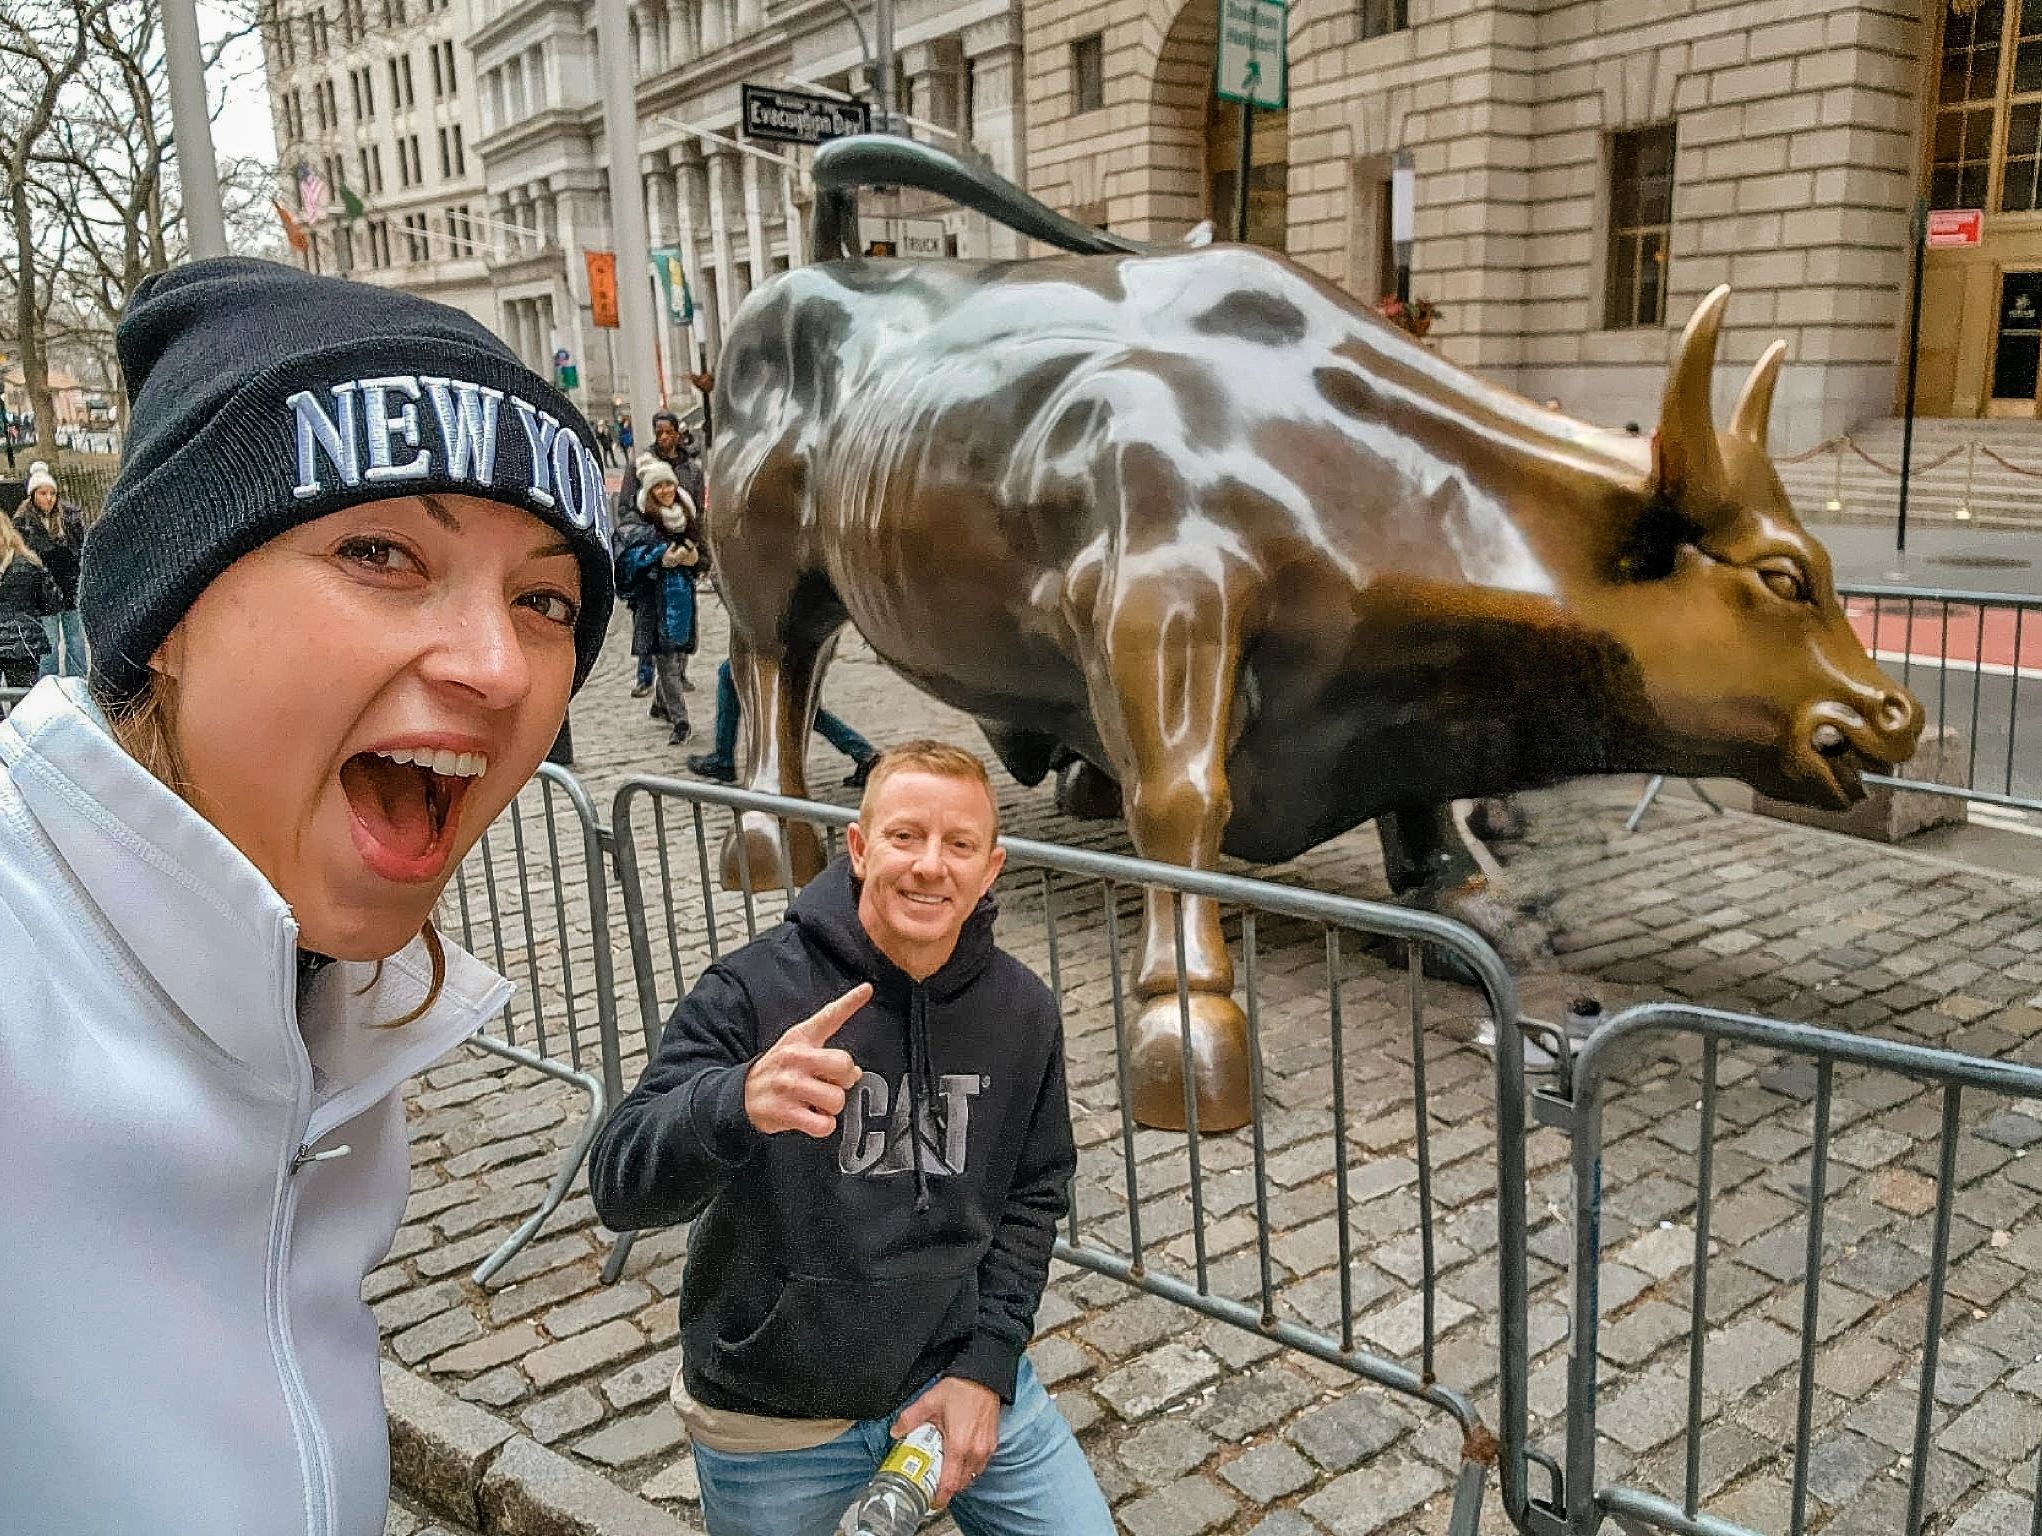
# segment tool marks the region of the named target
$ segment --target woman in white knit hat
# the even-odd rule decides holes
[[[13,518],[26,543],[47,570],[59,593],[60,611],[43,623],[51,644],[41,666],[42,675],[84,675],[86,657],[82,626],[77,609],[77,588],[80,558],[85,532],[82,512],[75,504],[62,500],[57,482],[44,460],[31,463],[24,498]]]
[[[637,463],[639,487],[635,515],[628,514],[619,521],[617,562],[620,591],[648,611],[651,621],[648,650],[654,665],[656,696],[672,726],[669,745],[685,743],[691,731],[684,694],[686,662],[697,646],[695,575],[702,562],[703,540],[697,507],[679,483],[672,465],[649,454]]]

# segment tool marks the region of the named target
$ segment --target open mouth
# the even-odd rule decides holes
[[[1816,725],[1810,739],[1811,748],[1844,804],[1853,804],[1864,794],[1860,776],[1867,766],[1878,766],[1859,749],[1840,726],[1829,720]]]
[[[488,768],[485,756],[424,748],[369,751],[355,754],[342,765],[339,778],[351,812],[351,829],[358,852],[372,872],[394,881],[412,883],[436,879],[446,868],[461,805],[469,788]]]

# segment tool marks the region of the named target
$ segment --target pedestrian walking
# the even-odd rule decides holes
[[[717,782],[734,783],[737,775],[736,753],[740,719],[740,708],[729,659],[719,663],[711,751],[690,755],[685,762],[694,774]],[[834,713],[818,705],[812,730],[851,761],[851,769],[842,782],[845,787],[863,788],[880,754],[870,741]]]
[[[503,1009],[510,985],[437,935],[430,918],[450,873],[543,760],[599,650],[611,609],[611,552],[596,438],[572,404],[469,316],[418,297],[243,257],[194,262],[143,280],[116,333],[133,414],[121,473],[85,543],[78,596],[90,650],[90,679],[45,678],[0,726],[0,1348],[0,1529],[71,1536],[383,1536],[391,1481],[376,1320],[361,1298],[364,1277],[389,1251],[410,1187],[402,1084]]]
[[[597,1136],[589,1166],[598,1216],[615,1231],[692,1222],[679,1310],[681,1358],[672,1393],[689,1433],[708,1536],[828,1536],[894,1440],[927,1423],[942,1433],[941,1502],[966,1536],[1112,1536],[1114,1523],[1080,1447],[1025,1358],[1075,1163],[1057,999],[1025,965],[995,946],[991,888],[1004,862],[992,789],[978,758],[947,743],[920,740],[887,752],[872,772],[843,856],[796,897],[783,924],[710,967],[668,1021],[655,1059]]]
[[[608,424],[601,424],[595,427],[604,465],[609,468],[617,463],[615,441],[612,429]]]
[[[55,581],[13,520],[0,512],[0,686],[25,689],[37,679],[51,643],[43,620],[61,611],[61,597]]]
[[[638,466],[640,488],[634,513],[618,523],[617,584],[633,608],[635,646],[642,637],[641,657],[649,657],[654,666],[659,707],[671,725],[669,745],[682,745],[691,732],[684,692],[686,663],[697,647],[696,571],[701,563],[702,533],[697,508],[682,490],[671,466],[648,455]]]
[[[75,504],[62,500],[55,480],[47,464],[39,459],[30,465],[25,498],[15,513],[16,525],[57,586],[61,602],[60,612],[43,622],[52,643],[42,662],[43,674],[83,675],[86,650],[76,605],[79,559],[85,532],[82,512]]]
[[[619,419],[616,434],[618,446],[622,452],[627,463],[631,462],[635,445],[635,437],[630,417],[626,415]]]

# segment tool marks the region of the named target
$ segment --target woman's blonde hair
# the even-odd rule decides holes
[[[142,767],[195,809],[192,783],[177,740],[175,682],[169,675],[152,670],[141,698],[120,711],[109,710],[109,724],[116,740]],[[427,995],[414,1009],[380,1027],[398,1028],[416,1021],[432,1008],[443,990],[447,972],[444,944],[430,918],[419,933],[429,957],[431,973]],[[365,993],[381,977],[380,961],[375,972],[362,989]]]
[[[33,564],[39,567],[44,564],[25,540],[14,520],[5,513],[0,511],[0,571],[8,570],[17,555],[25,557]],[[32,502],[24,501],[21,511],[33,512]]]

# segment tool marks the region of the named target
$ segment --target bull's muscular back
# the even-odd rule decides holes
[[[1244,651],[1227,850],[1254,859],[1284,858],[1384,810],[1613,767],[1610,723],[1637,693],[1626,663],[1569,602],[1615,560],[1622,510],[1640,504],[1649,469],[1644,445],[1593,431],[1470,378],[1289,262],[1248,248],[1221,247],[1162,257],[1073,256],[1021,263],[831,262],[789,273],[758,292],[739,315],[722,357],[710,519],[720,567],[732,582],[754,561],[826,575],[791,622],[828,622],[845,612],[882,657],[927,691],[981,718],[1049,736],[1110,767],[1089,707],[1084,664],[1103,594],[1154,561],[1224,561],[1246,570],[1264,597]]]

